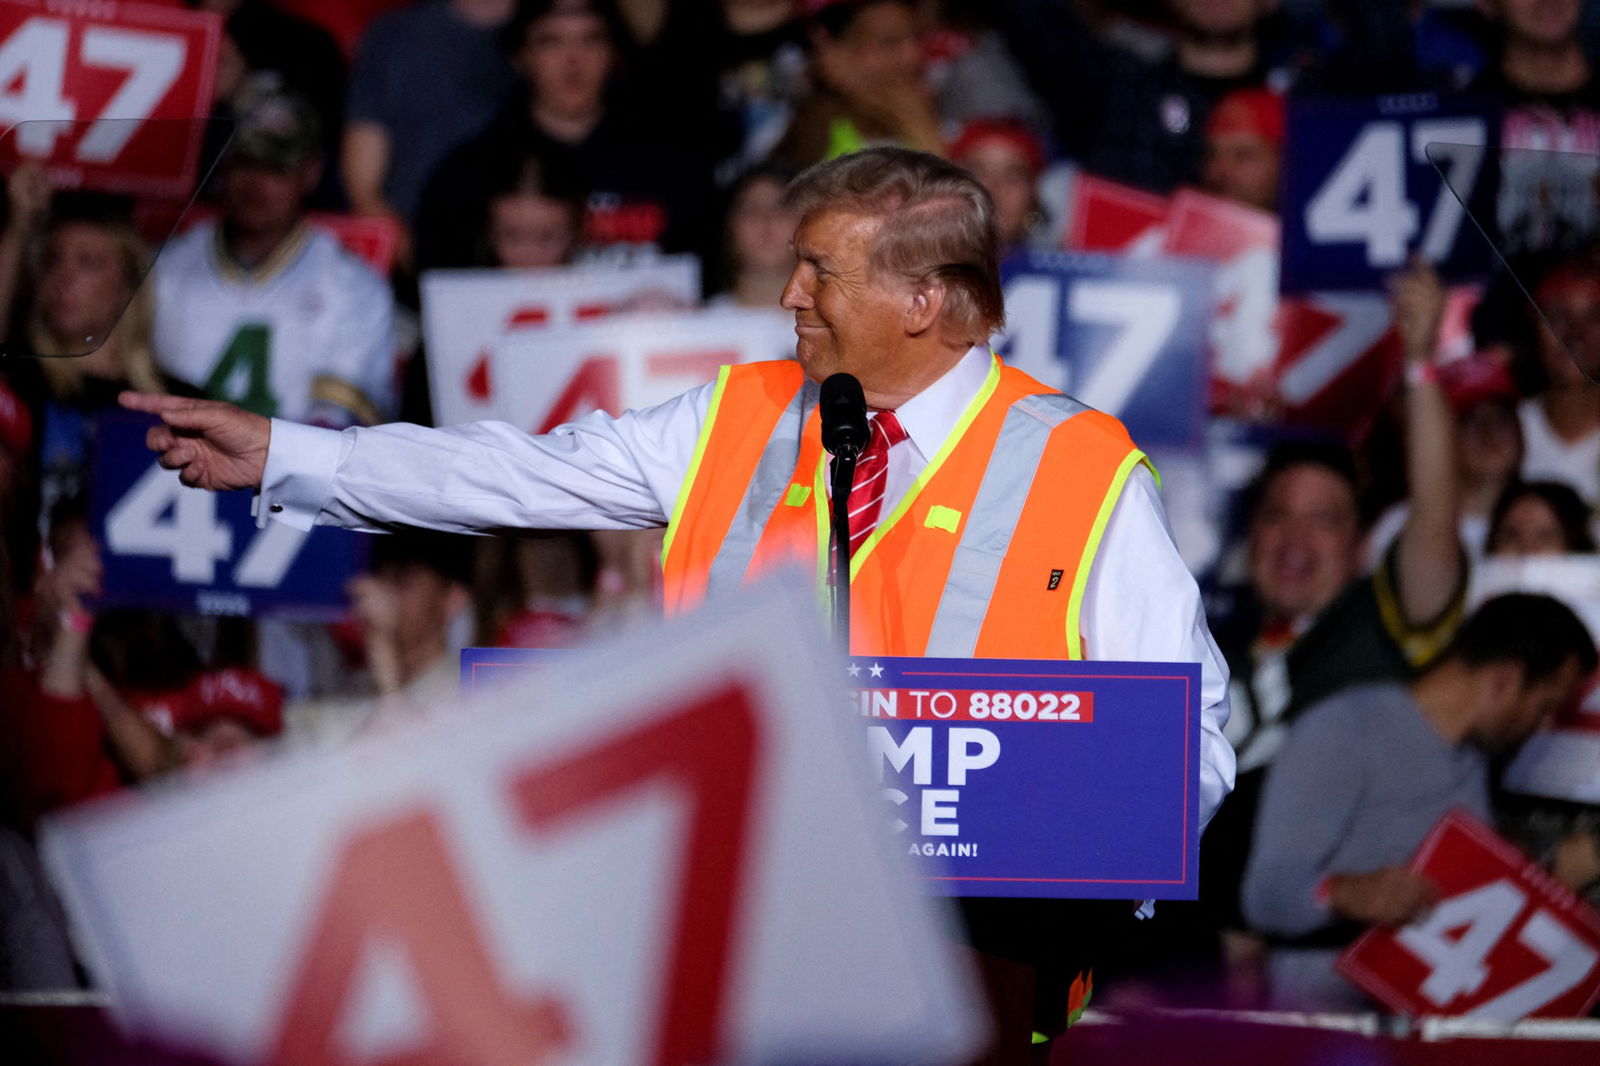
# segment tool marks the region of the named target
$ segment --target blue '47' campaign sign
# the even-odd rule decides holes
[[[1044,383],[1122,420],[1142,448],[1198,448],[1203,436],[1208,370],[1206,328],[1212,304],[1212,265],[1190,260],[1137,260],[1106,254],[1026,251],[1011,256],[1002,265],[1007,317],[1006,334],[995,343],[1001,358]]]
[[[274,616],[311,620],[337,617],[345,607],[344,583],[365,565],[366,547],[363,536],[323,526],[307,534],[278,521],[257,529],[249,491],[217,493],[182,486],[176,471],[162,469],[143,441],[152,419],[131,413],[109,412],[98,421],[91,496],[92,531],[102,548],[104,567],[101,604],[208,614]]]
[[[1420,93],[1361,99],[1290,97],[1281,197],[1283,219],[1280,288],[1288,294],[1322,290],[1382,291],[1386,277],[1403,268],[1414,254],[1433,262],[1446,281],[1474,281],[1486,277],[1492,262],[1492,247],[1472,223],[1457,194],[1472,202],[1485,192],[1479,186],[1498,126],[1498,114],[1491,100]]]
[[[1194,899],[1198,890],[1200,721],[1198,664],[854,657],[847,662],[854,702],[844,712],[859,717],[896,841],[923,864],[928,888],[937,894],[984,897]],[[556,652],[525,649],[473,648],[462,650],[462,687],[469,692]]]

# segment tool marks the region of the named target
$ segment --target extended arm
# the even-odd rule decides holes
[[[1408,369],[1405,403],[1405,457],[1410,507],[1407,520],[1396,542],[1395,567],[1400,605],[1408,623],[1420,627],[1440,617],[1462,591],[1465,562],[1458,535],[1459,491],[1454,435],[1454,417],[1443,391],[1431,374],[1446,295],[1433,269],[1420,261],[1393,282],[1393,302]]]
[[[514,529],[618,529],[658,527],[668,522],[707,411],[713,386],[706,385],[658,406],[614,418],[598,411],[543,436],[530,436],[505,423],[479,423],[436,430],[402,424],[334,431],[263,419],[218,402],[124,394],[123,405],[160,415],[166,424],[150,430],[148,444],[186,483],[212,489],[259,488],[262,519],[271,516],[305,530],[318,523],[372,531],[414,526],[456,532],[489,532]]]

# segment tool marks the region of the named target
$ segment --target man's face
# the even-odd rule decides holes
[[[1532,685],[1519,685],[1513,695],[1491,713],[1488,719],[1473,732],[1472,739],[1481,747],[1491,753],[1511,750],[1525,741],[1555,714],[1578,696],[1579,684],[1582,680],[1581,667],[1575,658],[1569,658],[1553,676]]]
[[[522,70],[532,87],[537,106],[564,115],[590,114],[601,106],[604,89],[612,68],[613,54],[605,23],[596,15],[584,13],[550,15],[531,25],[520,57]]]
[[[1537,45],[1550,46],[1563,44],[1576,39],[1581,7],[1580,0],[1498,0],[1491,4],[1501,19],[1508,37]]]
[[[904,383],[917,377],[918,368],[906,365],[904,328],[911,297],[906,289],[883,285],[869,266],[869,253],[882,221],[877,218],[844,211],[823,209],[803,219],[794,236],[796,266],[784,290],[781,305],[795,314],[797,340],[796,357],[811,379],[820,382],[837,371],[855,374],[868,394],[899,394]]]
[[[1361,535],[1357,505],[1349,483],[1333,472],[1313,463],[1284,468],[1269,481],[1251,525],[1249,557],[1252,585],[1269,613],[1289,618],[1315,614],[1327,607],[1356,574]]]
[[[1230,132],[1209,137],[1202,181],[1205,188],[1216,195],[1268,211],[1276,210],[1280,161],[1279,150],[1262,136],[1244,132]]]
[[[289,228],[301,215],[305,198],[316,185],[320,172],[316,164],[307,164],[291,170],[283,170],[242,161],[229,167],[221,180],[221,209],[224,216],[233,226],[246,233],[268,233]]]

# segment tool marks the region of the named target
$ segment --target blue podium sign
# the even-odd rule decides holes
[[[154,419],[128,412],[107,412],[98,419],[91,488],[91,529],[102,549],[104,568],[100,604],[206,614],[267,616],[306,620],[332,620],[346,609],[345,582],[365,566],[366,545],[361,535],[322,526],[306,533],[275,521],[258,530],[249,491],[214,493],[182,486],[176,471],[162,469],[143,441]]]
[[[1416,254],[1434,263],[1446,281],[1474,281],[1486,277],[1492,265],[1492,247],[1474,227],[1457,194],[1474,199],[1490,141],[1498,132],[1498,114],[1492,100],[1419,93],[1367,98],[1289,98],[1281,200],[1283,218],[1280,287],[1286,294],[1330,290],[1384,291],[1386,279]]]
[[[846,664],[853,693],[848,713],[859,719],[897,842],[924,865],[929,891],[947,895],[997,897],[1193,899],[1198,893],[1200,670],[1197,664],[854,657]],[[555,652],[521,649],[463,649],[463,688],[472,691]]]

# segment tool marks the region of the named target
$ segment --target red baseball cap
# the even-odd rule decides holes
[[[1013,119],[1001,118],[976,118],[965,123],[950,146],[950,158],[958,162],[985,141],[999,140],[1009,145],[1026,159],[1030,170],[1036,175],[1044,170],[1047,162],[1045,149],[1039,138],[1024,124]]]
[[[1267,89],[1252,88],[1236,90],[1223,97],[1213,108],[1208,119],[1206,131],[1208,138],[1240,133],[1256,135],[1277,148],[1281,148],[1285,138],[1285,108],[1282,96]]]

